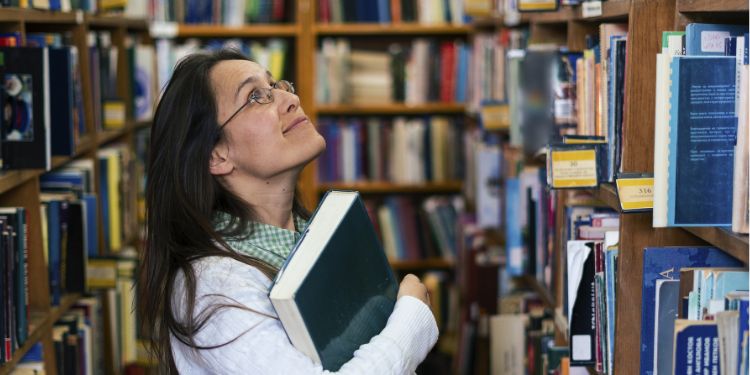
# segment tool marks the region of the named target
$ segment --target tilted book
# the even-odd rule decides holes
[[[330,191],[325,195],[291,254],[279,272],[270,291],[270,299],[293,345],[327,370],[336,371],[353,357],[353,353],[363,344],[382,331],[395,305],[398,285],[358,192]]]

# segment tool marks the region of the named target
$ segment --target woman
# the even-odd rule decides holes
[[[325,142],[305,115],[290,83],[274,80],[265,69],[234,51],[221,51],[216,53],[190,55],[177,65],[156,110],[152,127],[150,160],[146,191],[147,217],[147,239],[138,282],[138,307],[145,329],[152,331],[152,347],[159,361],[171,373],[316,374],[326,372],[291,345],[268,298],[271,280],[303,230],[309,216],[296,199],[295,186],[301,169],[324,150]],[[437,340],[437,326],[428,306],[426,288],[411,274],[401,281],[396,305],[384,330],[355,352],[354,358],[342,366],[338,373],[361,374],[411,374]]]

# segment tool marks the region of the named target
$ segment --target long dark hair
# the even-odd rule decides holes
[[[170,342],[170,333],[177,339],[195,349],[204,349],[195,344],[194,336],[217,310],[231,305],[213,306],[197,315],[193,314],[195,306],[196,276],[191,264],[195,260],[210,256],[225,256],[256,267],[272,278],[277,270],[262,261],[232,251],[223,238],[247,232],[249,223],[254,217],[252,210],[237,196],[223,186],[209,171],[209,162],[212,150],[222,136],[217,120],[217,105],[209,74],[212,67],[223,60],[250,60],[235,50],[222,50],[214,53],[200,53],[191,55],[178,62],[156,109],[151,130],[151,142],[146,190],[146,234],[145,249],[141,257],[137,287],[137,307],[143,329],[150,334],[151,351],[166,372],[176,373]],[[175,278],[181,271],[184,275],[186,313],[178,316],[172,308],[172,298]],[[234,219],[225,228],[215,229],[211,220],[218,210],[227,213]],[[305,218],[310,217],[295,194],[293,212]]]

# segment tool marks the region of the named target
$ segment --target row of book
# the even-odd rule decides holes
[[[45,11],[64,12],[82,11],[93,14],[124,14],[129,17],[136,18],[146,18],[148,14],[147,10],[148,6],[148,0],[47,0],[3,0],[0,4],[0,8],[9,8],[36,9]]]
[[[134,283],[133,273],[136,267],[135,250],[130,248],[123,251],[119,258],[90,258],[89,284],[93,287],[79,298],[52,326],[52,341],[54,348],[55,367],[58,374],[103,374],[112,371],[121,372],[125,365],[137,362],[136,323],[133,308],[134,299],[132,290]],[[10,373],[17,375],[33,374],[38,375],[45,373],[43,348],[41,343],[35,343]]]
[[[189,54],[201,51],[211,51],[226,48],[236,49],[262,66],[266,67],[275,79],[282,79],[293,80],[293,65],[288,63],[289,53],[288,40],[280,38],[270,38],[266,41],[245,39],[231,38],[229,39],[189,39],[177,42],[171,39],[159,39],[155,42],[156,50],[157,82],[160,89],[165,87],[177,62]]]
[[[318,2],[317,13],[319,23],[392,23],[409,22],[425,24],[446,24],[461,25],[466,22],[464,14],[464,0],[458,0],[367,0],[348,1],[338,0],[322,0]]]
[[[289,0],[223,0],[217,1],[180,0],[176,1],[154,0],[151,3],[149,19],[156,22],[173,22],[187,24],[211,24],[229,26],[242,26],[246,24],[265,23],[280,23],[293,21],[292,11],[296,4]],[[143,18],[147,17],[144,13]]]
[[[454,260],[457,253],[457,222],[463,208],[460,198],[447,196],[430,196],[420,202],[416,202],[411,198],[395,195],[379,200],[371,199],[365,200],[365,204],[388,258],[393,261],[411,261],[429,259],[437,259]]]
[[[731,226],[734,232],[748,233],[748,125],[748,25],[700,24],[689,24],[684,32],[665,32],[662,39],[662,52],[657,57],[654,165],[654,227],[679,226]]]
[[[468,83],[467,79],[470,66],[471,51],[467,44],[460,40],[442,40],[422,38],[414,38],[410,44],[392,43],[379,50],[353,47],[348,39],[324,38],[316,55],[316,101],[321,104],[370,104],[400,102],[411,104],[419,104],[427,102],[465,102],[467,97]]]
[[[0,213],[0,272],[2,276],[0,292],[0,337],[2,341],[0,348],[0,364],[11,360],[15,351],[25,343],[29,334],[29,305],[28,246],[29,232],[27,210],[22,207],[1,207]]]
[[[322,118],[318,121],[320,132],[326,140],[327,148],[318,161],[319,180],[325,182],[387,181],[395,183],[416,183],[455,181],[462,178],[462,123],[459,119],[441,116],[407,118],[403,117],[387,118]]]
[[[0,47],[0,52],[4,57],[2,64],[6,83],[0,93],[5,108],[4,115],[0,117],[2,160],[3,169],[51,169],[51,156],[73,156],[80,140],[87,132],[86,118],[84,111],[79,51],[75,46],[59,44],[64,38],[58,35],[39,34],[27,36],[26,41],[29,47]],[[91,89],[94,100],[96,130],[122,128],[125,124],[125,104],[116,93],[115,84],[118,71],[116,67],[117,53],[114,47],[92,46],[88,49],[92,72]],[[155,92],[153,77],[154,54],[152,48],[141,45],[134,45],[128,49],[132,70],[132,91],[135,95],[133,110],[138,121],[151,118]],[[94,34],[90,34],[90,39],[96,39]]]

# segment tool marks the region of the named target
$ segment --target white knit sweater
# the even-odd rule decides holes
[[[268,297],[271,281],[256,268],[226,257],[208,257],[195,262],[197,286],[195,316],[205,309],[211,310],[211,306],[218,303],[239,304],[254,311],[233,307],[221,309],[215,312],[195,338],[198,345],[209,346],[231,343],[214,349],[195,350],[171,336],[171,346],[177,369],[184,374],[330,374],[292,346]],[[385,328],[367,344],[361,346],[354,354],[354,358],[342,366],[336,374],[356,374],[360,375],[413,374],[417,366],[424,358],[437,341],[438,331],[435,320],[428,306],[414,297],[403,297],[398,300]],[[173,306],[179,318],[184,318],[186,311],[184,283],[184,277],[181,273],[176,279]]]

